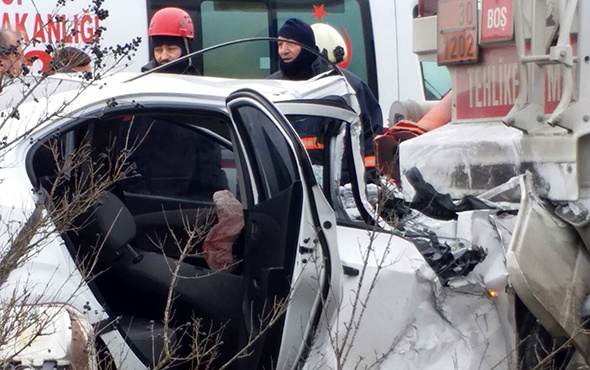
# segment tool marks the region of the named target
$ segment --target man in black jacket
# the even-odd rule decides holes
[[[373,177],[375,176],[375,160],[372,142],[375,135],[383,133],[383,121],[381,109],[377,100],[367,85],[349,70],[340,69],[356,93],[360,106],[364,145],[363,153],[367,172]],[[332,65],[322,58],[296,44],[278,41],[279,63],[280,70],[272,74],[268,78],[294,80],[305,80],[334,69]],[[312,28],[306,23],[298,19],[292,18],[287,20],[278,33],[278,38],[295,41],[317,50],[315,38]],[[322,149],[322,145],[317,144],[317,137],[322,127],[310,127],[314,125],[307,124],[302,132],[295,127],[309,151],[313,161],[312,151]]]
[[[189,41],[194,38],[194,28],[192,20],[189,14],[185,11],[179,8],[173,7],[167,7],[157,11],[151,19],[147,35],[151,38],[153,50],[153,59],[141,69],[144,72],[169,63],[189,54],[190,52]],[[170,73],[199,75],[198,71],[190,59],[163,68],[161,72]]]

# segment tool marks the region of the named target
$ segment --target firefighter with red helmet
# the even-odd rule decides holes
[[[145,194],[169,197],[187,197],[212,201],[214,192],[228,188],[228,181],[221,167],[221,147],[212,143],[201,134],[195,131],[188,131],[178,125],[172,124],[165,118],[137,115],[128,131],[120,134],[121,148],[128,140],[141,143],[130,156],[130,161],[135,164],[138,175],[128,180],[123,186],[123,190],[138,194]],[[199,75],[198,71],[189,59],[174,64],[170,63],[190,53],[189,41],[194,39],[194,28],[192,20],[188,13],[180,8],[166,7],[155,12],[149,24],[148,34],[151,38],[153,59],[141,69],[147,71],[164,65],[162,72],[169,73]],[[172,181],[165,183],[164,179],[188,179],[188,181]],[[178,162],[177,158],[184,158]]]
[[[149,63],[142,67],[142,71],[146,71],[169,63],[180,58],[190,53],[189,41],[194,39],[194,27],[193,22],[189,14],[182,9],[175,7],[167,7],[159,10],[151,18],[148,30],[148,35],[151,39],[152,43],[152,54],[153,58]],[[184,74],[200,74],[190,59],[173,64],[168,67],[162,69],[162,72]]]

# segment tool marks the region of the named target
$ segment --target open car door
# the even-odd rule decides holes
[[[225,101],[235,129],[237,165],[246,176],[240,190],[245,209],[244,290],[242,309],[249,336],[260,338],[255,341],[250,355],[245,358],[240,368],[274,367],[283,369],[300,368],[312,346],[318,323],[324,314],[330,316],[331,300],[339,301],[341,268],[336,247],[336,225],[335,216],[315,180],[308,156],[297,135],[286,119],[270,101],[254,90],[240,90],[231,94]],[[278,353],[275,364],[266,362]]]

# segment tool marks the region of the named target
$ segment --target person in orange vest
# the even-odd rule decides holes
[[[359,78],[348,70],[340,69],[355,92],[359,101],[364,146],[363,151],[366,172],[369,180],[376,178],[375,159],[372,142],[375,136],[383,132],[383,121],[381,109],[377,100],[368,86]],[[278,41],[279,70],[268,77],[272,79],[303,80],[311,78],[321,73],[333,70],[335,67],[322,58],[296,44]],[[311,26],[299,19],[293,18],[287,20],[278,33],[278,38],[295,41],[317,50],[315,36]],[[323,145],[318,138],[321,134],[321,124],[319,120],[295,127],[309,153],[313,163],[321,164],[315,152],[323,150]],[[346,171],[343,171],[342,183],[348,182]]]

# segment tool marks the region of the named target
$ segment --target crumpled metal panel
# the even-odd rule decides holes
[[[534,191],[529,173],[521,179],[522,195],[521,206],[507,258],[507,264],[513,288],[528,308],[553,336],[562,336],[573,337],[573,344],[587,359],[590,354],[590,337],[586,335],[579,335],[582,328],[580,309],[583,299],[590,291],[590,256],[578,234],[573,227],[565,223],[554,215],[552,206],[542,201]]]
[[[578,182],[579,168],[577,149],[577,139],[575,135],[525,135],[515,129],[507,127],[500,122],[476,122],[472,123],[452,123],[402,143],[399,147],[399,158],[402,187],[405,200],[412,201],[415,192],[404,174],[410,169],[417,168],[423,176],[425,181],[431,184],[441,193],[449,193],[453,199],[459,199],[466,195],[478,195],[505,183],[514,177],[523,174],[528,170],[535,174],[534,182],[541,193],[553,200],[577,200],[580,193]]]
[[[382,369],[418,369],[425,370],[456,369],[513,369],[515,364],[514,327],[509,318],[513,316],[510,293],[505,290],[507,279],[504,256],[507,243],[506,232],[499,236],[498,225],[488,219],[491,211],[466,212],[458,221],[443,222],[421,217],[419,223],[434,229],[443,237],[473,238],[490,252],[486,260],[465,278],[449,280],[444,286],[414,245],[400,237],[378,233],[372,243],[370,231],[339,226],[339,249],[343,265],[358,269],[360,274],[356,276],[345,276],[343,280],[343,299],[335,322],[322,324],[331,333],[332,341],[325,339],[318,343],[312,352],[308,366],[336,367],[334,343],[342,344],[351,323],[359,326],[343,369],[364,368],[373,365]],[[362,317],[351,320],[357,290],[363,267],[360,263],[370,244],[373,249],[367,263],[366,272],[360,293],[360,301],[367,307]],[[492,298],[488,292],[491,287],[499,287],[497,298]],[[379,270],[379,261],[384,258],[383,268]],[[374,284],[370,283],[377,273],[378,278]],[[510,222],[506,222],[505,227],[510,229]],[[373,290],[367,300],[371,285]],[[357,305],[356,314],[361,310]]]

